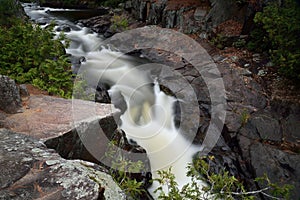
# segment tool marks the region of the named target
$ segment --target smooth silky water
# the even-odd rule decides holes
[[[186,176],[186,168],[188,164],[192,162],[192,156],[200,150],[199,146],[193,145],[185,139],[175,126],[174,121],[174,103],[178,100],[161,91],[155,77],[151,76],[147,71],[141,70],[135,66],[145,64],[140,59],[101,47],[103,40],[98,34],[92,32],[87,28],[74,23],[66,19],[53,16],[48,14],[47,10],[54,10],[50,8],[42,8],[34,6],[34,4],[23,4],[26,12],[30,16],[32,20],[38,21],[42,19],[48,23],[54,19],[59,26],[64,25],[71,27],[71,31],[64,34],[72,41],[66,52],[78,57],[85,57],[85,62],[82,62],[79,70],[87,76],[89,84],[93,85],[97,85],[98,81],[111,85],[109,92],[113,103],[120,102],[120,98],[124,99],[127,108],[120,117],[120,128],[124,130],[128,138],[136,142],[145,149],[150,160],[153,178],[158,178],[157,170],[167,169],[172,165],[172,171],[175,175],[180,188],[185,184],[189,182],[190,178]],[[155,182],[148,190],[154,197],[157,196],[153,192],[159,185]],[[53,9],[57,11],[62,9]]]

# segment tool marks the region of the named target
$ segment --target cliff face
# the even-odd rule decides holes
[[[222,0],[150,0],[131,0],[126,2],[125,7],[126,10],[132,13],[135,18],[149,24],[160,25],[167,28],[175,28],[182,32],[187,33],[208,32],[206,33],[216,32],[216,29],[223,23],[230,21],[238,25],[239,29],[234,33],[240,34],[243,26],[248,26],[247,22],[259,5],[256,5],[248,3],[239,4],[234,0],[230,0],[226,1]]]
[[[135,18],[142,21],[146,22],[148,24],[160,25],[167,28],[177,28],[181,31],[187,33],[198,32],[203,24],[203,21],[209,10],[210,4],[207,0],[199,1],[201,0],[187,0],[183,1],[175,0],[159,0],[155,1],[141,0],[131,0],[126,3],[125,9],[132,13]]]

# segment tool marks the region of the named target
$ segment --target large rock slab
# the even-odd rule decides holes
[[[17,200],[32,199],[63,200],[61,199],[81,199],[85,200],[114,199],[119,200],[126,198],[119,187],[107,173],[104,169],[95,164],[77,160],[65,160],[52,150],[47,149],[41,141],[22,134],[18,134],[5,129],[0,129],[0,199],[13,199]]]
[[[105,118],[114,114],[112,113],[117,113],[117,110],[110,104],[103,104],[92,102],[80,100],[74,100],[66,99],[43,95],[37,95],[33,96],[30,96],[28,100],[25,103],[25,108],[23,113],[19,113],[12,115],[7,116],[2,122],[3,126],[14,131],[26,134],[39,139],[46,140],[50,138],[56,137],[62,134],[71,130],[74,126],[74,124],[80,121]]]
[[[299,177],[300,173],[299,160],[300,162],[299,145],[299,136],[297,126],[300,119],[299,114],[299,106],[290,103],[285,105],[281,102],[280,104],[273,102],[271,106],[263,110],[252,114],[248,121],[239,131],[237,135],[237,140],[243,160],[252,171],[254,177],[258,177],[262,176],[266,173],[272,183],[278,183],[279,185],[288,184],[292,185],[296,188],[292,192],[291,199],[299,199],[300,195],[298,188],[300,187]],[[258,185],[261,187],[266,187],[263,185]]]
[[[258,137],[262,140],[272,141],[277,142],[281,142],[283,138],[281,124],[280,126],[280,121],[269,112],[266,110],[259,112],[253,114],[249,120],[249,124],[253,127],[255,128],[251,130],[251,131],[260,136]],[[243,129],[245,128],[247,127],[243,127]]]
[[[271,181],[280,184],[278,185],[286,184],[290,184],[295,187],[291,194],[291,199],[300,199],[300,190],[299,192],[300,184],[300,158],[299,154],[291,153],[287,152],[274,148],[271,146],[260,143],[254,143],[250,148],[251,166],[252,164],[256,177],[262,177],[265,173],[269,177]]]

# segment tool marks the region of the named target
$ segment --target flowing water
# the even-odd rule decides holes
[[[56,21],[58,27],[66,24],[72,30],[65,33],[71,41],[71,45],[66,51],[73,56],[80,57],[85,57],[86,61],[81,64],[80,69],[74,67],[74,71],[84,71],[88,77],[89,84],[96,86],[99,80],[112,86],[109,91],[113,103],[119,101],[119,98],[123,98],[126,103],[127,109],[122,113],[120,128],[126,132],[128,138],[133,140],[146,149],[150,160],[153,177],[157,177],[156,170],[166,169],[172,166],[172,170],[175,175],[180,187],[190,181],[190,178],[186,176],[186,168],[187,164],[192,162],[192,156],[199,150],[199,146],[191,145],[182,135],[176,127],[174,123],[174,104],[177,100],[161,91],[155,77],[151,76],[147,71],[141,70],[135,66],[146,63],[137,58],[130,56],[105,48],[101,48],[103,38],[90,30],[65,18],[60,17],[49,14],[48,10],[62,11],[62,9],[41,8],[31,4],[24,4],[25,11],[33,21],[42,22],[46,25],[52,20]],[[158,185],[154,184],[149,190],[154,196],[153,191]]]

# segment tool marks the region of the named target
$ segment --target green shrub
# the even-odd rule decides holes
[[[53,39],[54,35],[52,31],[54,25],[52,25],[45,30],[36,25],[32,25],[31,23],[24,23],[23,21],[15,20],[13,26],[9,27],[0,26],[0,43],[1,47],[0,52],[0,74],[7,75],[14,79],[19,83],[31,83],[36,86],[51,93],[65,97],[70,97],[72,90],[72,74],[70,70],[70,65],[65,55],[65,47],[61,42],[64,38],[63,34],[57,39]]]
[[[260,26],[256,25],[258,27],[256,27],[251,31],[250,35],[250,39],[246,46],[247,46],[248,49],[252,51],[259,52],[257,53],[268,52],[270,48],[271,50],[271,42],[269,41],[269,37],[266,35],[268,35],[264,29]]]
[[[142,195],[145,191],[144,187],[143,186],[144,183],[141,181],[139,181],[134,178],[129,177],[130,172],[131,173],[140,173],[144,170],[145,166],[143,162],[141,161],[133,161],[127,158],[122,153],[122,151],[118,151],[118,148],[116,148],[117,142],[116,140],[112,140],[108,145],[108,149],[105,153],[105,156],[101,159],[106,159],[110,160],[111,164],[110,173],[114,179],[126,194],[127,195],[134,199],[140,199],[140,195]]]
[[[73,91],[72,96],[73,98],[78,99],[90,101],[94,101],[95,99],[95,93],[89,90],[89,85],[87,80],[86,73],[82,73],[77,75],[74,81],[73,87]]]
[[[300,8],[294,0],[284,0],[281,5],[278,1],[271,3],[263,9],[263,11],[257,13],[254,19],[255,23],[261,28],[261,30],[257,29],[252,33],[252,39],[248,46],[253,49],[258,48],[262,50],[268,49],[272,59],[273,63],[279,67],[279,72],[283,75],[289,78],[296,79],[300,80],[300,36]]]
[[[219,49],[223,49],[226,45],[225,43],[227,42],[227,38],[223,35],[221,34],[220,34],[216,35],[216,36],[212,38],[210,42]]]
[[[116,30],[120,29],[119,30],[123,31],[127,29],[128,27],[128,22],[127,18],[126,18],[123,16],[118,15],[114,15],[111,20],[112,24],[111,26],[112,30],[116,31]]]
[[[20,10],[22,9],[20,4],[15,0],[1,0],[0,7],[0,25],[11,25],[12,21],[15,17],[20,15]]]
[[[293,186],[287,185],[280,186],[270,181],[267,176],[257,178],[253,181],[265,185],[264,188],[254,191],[247,191],[244,187],[243,183],[233,176],[230,175],[228,171],[225,170],[221,171],[217,174],[210,172],[210,162],[215,158],[212,156],[205,156],[194,159],[193,164],[189,164],[187,168],[188,169],[187,176],[191,178],[191,182],[186,184],[180,189],[178,186],[175,175],[171,172],[172,167],[166,170],[162,170],[158,171],[159,178],[152,180],[159,183],[159,187],[154,192],[158,194],[158,200],[205,200],[212,199],[219,200],[217,199],[232,200],[238,199],[247,200],[255,200],[257,195],[261,195],[275,199],[288,199]],[[111,141],[108,150],[105,154],[105,158],[112,159],[111,168],[110,172],[114,179],[126,193],[134,199],[139,199],[140,195],[146,190],[142,187],[143,183],[134,179],[130,179],[125,171],[129,171],[139,173],[143,170],[144,166],[141,161],[133,162],[125,158],[112,147],[115,145],[115,141]],[[167,193],[163,190],[165,185],[167,188]],[[203,187],[203,183],[206,183]]]
[[[191,182],[183,186],[181,190],[178,187],[174,174],[171,173],[171,168],[157,172],[161,176],[153,181],[157,181],[161,186],[154,191],[159,194],[158,199],[169,200],[187,200],[191,199],[195,200],[214,199],[234,200],[235,199],[251,200],[256,199],[255,195],[259,194],[276,199],[288,199],[290,192],[293,188],[291,185],[278,186],[277,184],[271,183],[267,176],[261,177],[254,180],[257,182],[265,182],[266,187],[256,191],[246,191],[246,190],[241,182],[233,176],[230,176],[228,172],[224,170],[217,174],[210,173],[210,160],[213,160],[215,158],[212,156],[195,159],[193,165],[189,165],[188,168],[187,176],[191,177]],[[166,185],[169,193],[167,195],[163,190],[162,185]],[[206,185],[202,187],[199,185],[200,181],[205,182]],[[269,192],[270,194],[266,193]]]
[[[233,42],[232,46],[236,48],[244,48],[246,44],[246,40],[244,39],[238,39],[237,41]]]

